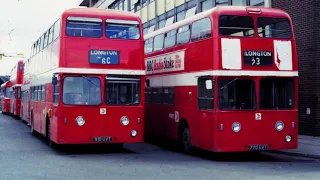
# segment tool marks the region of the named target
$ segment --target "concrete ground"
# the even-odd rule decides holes
[[[50,148],[46,142],[41,138],[33,137],[28,126],[20,121],[4,115],[0,114],[0,180],[47,180],[67,180],[71,179],[82,180],[97,180],[101,179],[106,180],[193,180],[211,180],[215,179],[220,180],[272,180],[319,179],[320,175],[320,161],[316,159],[273,153],[262,153],[258,155],[237,153],[229,154],[217,157],[217,155],[212,153],[205,153],[201,152],[194,155],[189,155],[169,150],[165,146],[154,145],[146,143],[132,144],[126,144],[122,150],[118,151],[106,150],[105,147],[97,146],[73,146],[63,151],[58,151]]]

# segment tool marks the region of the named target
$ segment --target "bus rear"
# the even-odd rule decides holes
[[[10,113],[10,89],[12,85],[13,84],[9,81],[6,82],[1,85],[1,110],[3,114],[7,114],[6,115]]]
[[[219,54],[216,56],[219,60],[217,65],[220,72],[220,76],[213,76],[214,95],[215,99],[214,106],[217,111],[212,113],[215,123],[217,131],[213,131],[213,143],[215,151],[236,151],[292,149],[297,148],[298,136],[298,73],[296,45],[291,20],[288,14],[278,9],[250,7],[230,7],[226,8],[218,8],[212,15],[217,20],[213,22],[214,26],[219,28],[214,31],[216,37],[215,41],[217,45]]]
[[[58,144],[78,144],[101,143],[118,143],[143,142],[144,138],[144,99],[143,99],[145,75],[144,68],[143,38],[142,33],[141,21],[139,17],[132,13],[114,10],[92,9],[72,9],[65,12],[62,16],[62,22],[61,35],[59,68],[53,79],[54,93],[58,95],[54,97],[53,113],[51,128],[51,139]]]

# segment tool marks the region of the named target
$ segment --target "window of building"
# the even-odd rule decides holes
[[[230,0],[216,0],[216,6],[227,6],[228,5],[228,1]]]
[[[264,6],[264,0],[249,0],[249,5],[254,6]]]
[[[165,27],[166,27],[174,23],[174,16],[171,17],[166,20]]]
[[[182,11],[178,13],[177,16],[177,22],[182,20],[185,19],[185,11]]]
[[[124,11],[128,11],[128,0],[124,0],[123,4],[124,8]]]
[[[209,18],[206,18],[193,22],[192,27],[191,35],[191,39],[192,41],[196,41],[201,39],[205,39],[206,38],[211,37],[212,29],[211,31],[211,26],[212,24],[210,19]]]
[[[202,11],[205,11],[211,9],[213,6],[213,0],[205,0],[207,1],[203,1],[201,4]]]
[[[155,29],[155,25],[151,25],[153,26],[150,26],[147,33],[150,33],[154,31]]]
[[[158,25],[158,29],[160,29],[164,27],[165,27],[166,21],[167,20],[161,20],[163,21],[159,21]]]
[[[186,19],[196,14],[196,11],[197,7],[195,7],[197,6],[193,7],[187,10],[185,17],[185,19]]]
[[[225,15],[221,15],[219,18],[219,31],[220,35],[225,36],[246,36],[253,37],[254,35],[254,22],[252,17],[248,16]]]
[[[235,6],[246,6],[246,1],[248,0],[232,0],[232,5]]]

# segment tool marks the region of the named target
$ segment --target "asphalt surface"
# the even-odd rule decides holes
[[[235,153],[222,155],[218,154],[199,151],[192,155],[188,155],[170,150],[166,145],[155,145],[146,143],[132,144],[126,144],[122,150],[110,150],[105,146],[76,146],[66,147],[61,151],[55,150],[50,148],[44,139],[31,136],[30,127],[20,121],[4,115],[0,114],[0,180],[67,180],[71,179],[82,180],[166,180],[230,180],[234,179],[239,180],[281,180],[310,179],[320,180],[320,164],[319,160],[289,156],[271,153],[251,154]]]

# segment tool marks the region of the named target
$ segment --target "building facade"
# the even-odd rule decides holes
[[[299,133],[306,135],[320,136],[320,27],[320,0],[305,0],[301,1],[293,0],[80,0],[78,5],[96,8],[115,9],[134,12],[141,17],[143,24],[143,33],[147,34],[155,30],[169,25],[216,6],[239,5],[273,7],[285,10],[289,13],[292,18],[296,37],[299,63],[299,120]]]

